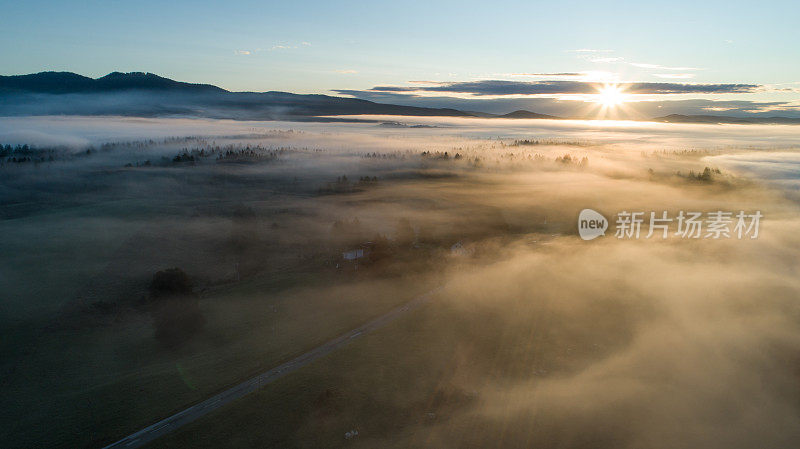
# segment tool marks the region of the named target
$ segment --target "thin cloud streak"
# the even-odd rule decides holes
[[[690,67],[672,67],[655,64],[643,63],[630,62],[629,65],[641,68],[662,70],[675,71],[694,71],[703,70],[702,68]]]
[[[559,98],[540,96],[462,96],[446,93],[436,94],[402,91],[398,92],[363,90],[338,89],[331,91],[337,94],[383,103],[400,104],[410,106],[445,108],[500,114],[522,109],[536,112],[564,117],[589,117],[584,101],[564,101]],[[654,99],[632,103],[625,109],[629,112],[638,114],[637,118],[663,116],[671,114],[700,115],[712,112],[723,112],[727,115],[742,117],[753,116],[755,110],[759,114],[774,114],[778,112],[789,117],[800,117],[800,104],[788,101],[773,101],[769,102],[744,100],[702,99],[666,99],[670,96],[663,96],[662,99]]]
[[[409,87],[401,86],[377,86],[367,90],[377,92],[444,92],[482,96],[533,95],[597,94],[602,87],[602,83],[592,82],[558,80],[532,81],[481,80],[468,82],[441,82],[434,85]],[[617,83],[621,91],[630,94],[649,94],[653,95],[674,94],[707,94],[750,93],[754,92],[762,86],[754,84],[703,84],[652,82]]]
[[[607,49],[595,49],[581,48],[583,49],[567,50],[567,52],[580,53],[609,53],[613,52],[613,50]]]
[[[511,76],[523,76],[546,77],[577,77],[586,76],[587,72],[556,72],[552,73],[512,73]]]
[[[654,74],[653,76],[660,78],[669,79],[690,79],[695,77],[695,75],[694,74],[684,73],[680,73],[676,74]]]

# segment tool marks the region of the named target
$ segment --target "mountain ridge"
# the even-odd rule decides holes
[[[125,73],[116,71],[98,78],[91,78],[71,72],[46,71],[37,73],[21,75],[0,76],[0,90],[11,91],[58,94],[71,93],[106,92],[124,90],[181,90],[189,92],[229,92],[224,89],[208,84],[197,84],[177,81],[147,72],[131,72]]]
[[[99,78],[91,78],[70,72],[57,72],[51,71],[25,75],[0,76],[0,96],[14,97],[0,106],[0,115],[121,115],[140,116],[185,115],[217,118],[266,120],[283,119],[291,120],[330,115],[392,115],[473,117],[473,114],[449,108],[431,108],[378,103],[366,100],[317,94],[299,94],[278,91],[258,92],[233,92],[208,84],[185,83],[145,72],[114,72]],[[113,101],[90,101],[96,95],[113,95]],[[90,96],[87,100],[74,96]]]
[[[71,72],[46,71],[29,74],[0,76],[0,98],[5,97],[7,101],[0,103],[0,115],[60,115],[191,116],[245,120],[364,120],[354,119],[329,118],[324,116],[374,115],[472,117],[519,119],[566,119],[561,117],[521,109],[505,114],[464,111],[452,108],[439,108],[379,103],[364,99],[318,94],[300,94],[277,91],[255,92],[234,92],[209,84],[181,82],[147,72],[112,72],[96,79]],[[671,114],[666,116],[652,118],[646,121],[675,123],[742,124],[800,124],[800,118],[775,116],[771,117],[738,117],[732,116]],[[103,101],[96,95],[111,96]]]
[[[498,118],[521,119],[556,119],[560,120],[564,118],[561,117],[533,112],[526,110],[523,109],[519,110],[515,110],[515,111],[497,116]]]

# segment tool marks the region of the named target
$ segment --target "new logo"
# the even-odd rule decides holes
[[[609,223],[603,215],[591,209],[584,209],[579,213],[578,224],[578,230],[580,237],[584,240],[592,240],[602,235],[605,235],[605,231],[608,229]]]

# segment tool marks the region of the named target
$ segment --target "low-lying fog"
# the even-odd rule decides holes
[[[75,145],[95,143],[111,140],[151,138],[178,136],[209,136],[261,132],[276,129],[289,129],[327,133],[359,133],[374,136],[463,136],[479,138],[534,136],[540,138],[554,138],[607,143],[636,143],[649,147],[679,146],[690,147],[758,146],[779,148],[800,144],[800,133],[798,127],[790,125],[732,125],[677,124],[634,121],[608,121],[454,118],[446,117],[360,116],[342,116],[334,118],[349,120],[365,120],[369,123],[336,123],[212,120],[208,119],[48,116],[34,117],[0,117],[0,140],[4,143],[22,143],[48,145]]]
[[[434,379],[426,384],[384,373],[383,383],[342,383],[329,388],[348,391],[352,401],[337,405],[335,415],[361,426],[359,439],[346,443],[366,447],[631,447],[740,448],[795,447],[800,444],[800,299],[798,177],[800,126],[724,125],[377,117],[369,123],[234,122],[224,120],[36,117],[0,119],[0,145],[28,145],[53,151],[5,154],[0,167],[0,291],[5,292],[0,323],[12,337],[3,343],[3,385],[11,392],[0,406],[9,417],[36,408],[44,412],[3,428],[3,441],[21,441],[16,446],[99,444],[221,388],[244,374],[206,379],[180,397],[159,396],[166,403],[134,419],[123,412],[106,419],[96,384],[113,397],[156,388],[145,382],[128,385],[157,354],[161,376],[179,376],[165,360],[179,357],[181,379],[197,365],[197,372],[219,369],[209,346],[253,360],[254,345],[242,343],[265,327],[267,302],[302,290],[302,297],[327,298],[332,284],[355,283],[383,302],[422,282],[446,287],[429,308],[418,311],[414,332],[385,349],[392,357],[359,357],[348,362],[356,376],[360,368],[384,364]],[[158,347],[148,317],[136,306],[154,272],[177,265],[185,270],[200,288],[207,329],[179,354]],[[665,212],[762,212],[759,238],[682,239],[671,222],[668,238],[646,238],[647,217],[639,239],[614,237],[614,219],[620,211]],[[315,419],[310,411],[294,428],[276,429],[249,414],[241,417],[241,428],[288,434],[285,444],[302,447],[343,445],[336,418]],[[347,272],[340,253],[368,241],[385,241],[381,262]],[[612,221],[606,236],[587,242],[577,237],[577,213],[588,207]],[[437,406],[424,398],[430,383],[466,398]],[[229,302],[214,296],[216,289],[248,282],[256,286]],[[75,420],[47,436],[52,415],[72,413]],[[372,403],[394,416],[386,420],[362,412]],[[116,334],[117,349],[85,336]],[[299,274],[290,289],[274,280],[290,272]],[[130,376],[126,380],[98,379],[95,370]],[[48,349],[56,338],[70,353]],[[435,413],[431,423],[407,417]],[[50,358],[57,360],[58,373],[47,369]],[[361,391],[367,384],[390,392]],[[330,428],[337,440],[320,439]],[[418,398],[428,409],[420,410],[410,398]],[[226,434],[206,422],[205,431]],[[46,404],[52,390],[61,395]]]

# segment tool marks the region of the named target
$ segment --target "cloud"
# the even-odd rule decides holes
[[[596,94],[602,87],[602,83],[577,81],[553,80],[531,81],[480,80],[467,82],[440,82],[433,85],[408,87],[398,86],[377,86],[368,90],[378,92],[443,92],[481,96],[530,95],[558,95],[581,94]],[[633,83],[618,83],[620,89],[629,94],[710,94],[733,93],[748,93],[753,92],[761,86],[754,84],[700,84],[649,82],[637,82]]]
[[[593,49],[581,48],[583,49],[569,50],[568,51],[568,52],[581,53],[608,53],[613,52],[613,50],[605,49]]]
[[[376,86],[368,90],[372,91],[381,92],[411,92],[419,90],[428,90],[424,87],[418,87],[420,88],[413,87],[391,86]]]
[[[570,52],[576,53],[579,59],[587,60],[593,63],[610,63],[623,61],[625,59],[623,57],[611,56],[601,56],[604,54],[613,53],[613,50],[589,49],[579,49],[577,50],[571,50]]]
[[[497,114],[502,114],[521,109],[563,117],[594,118],[593,111],[584,101],[563,101],[561,97],[529,96],[497,96],[493,97],[453,95],[446,93],[435,94],[410,91],[404,91],[400,88],[391,87],[398,91],[351,90],[345,89],[333,90],[335,94],[349,96],[374,102],[434,108],[448,108]],[[640,119],[674,114],[697,115],[708,114],[712,112],[722,112],[726,115],[736,117],[753,117],[754,113],[746,111],[759,110],[758,115],[773,115],[777,112],[786,117],[800,117],[800,105],[787,101],[762,102],[742,100],[682,99],[674,100],[667,96],[657,100],[628,103],[621,113],[628,114],[627,118]],[[706,108],[725,108],[715,110]]]
[[[234,54],[239,55],[249,55],[252,53],[248,50],[236,50],[235,49]]]
[[[585,60],[594,63],[603,63],[624,62],[625,58],[617,56],[603,56],[603,54],[613,53],[613,50],[607,50],[591,49],[583,48],[585,49],[569,50],[569,52],[576,53],[577,58]],[[685,72],[703,70],[702,68],[692,67],[674,67],[642,62],[625,62],[627,64],[638,68],[668,71],[676,71]]]
[[[313,45],[309,42],[303,40],[302,42],[293,44],[291,43],[282,43],[274,45],[268,50],[270,51],[283,50],[296,49],[300,47],[308,47]]]
[[[334,71],[337,73],[342,74],[355,74],[359,72],[357,70],[347,69],[339,69]]]
[[[623,58],[619,57],[603,57],[599,58],[594,58],[589,60],[590,62],[597,63],[605,63],[618,62],[623,60]]]
[[[552,73],[512,73],[511,76],[526,76],[545,77],[549,77],[553,76],[558,77],[576,77],[585,76],[587,72],[554,72]]]
[[[642,63],[630,62],[629,64],[633,66],[641,68],[662,70],[679,71],[693,71],[702,70],[704,69],[692,67],[670,67],[656,64]]]
[[[791,93],[800,93],[800,87],[797,86],[800,85],[800,82],[792,82],[788,83],[784,83],[768,84],[764,85],[764,90],[768,92]],[[788,87],[782,87],[784,86],[790,86]]]
[[[660,78],[673,79],[688,79],[693,78],[696,76],[694,74],[684,73],[678,73],[674,74],[654,74],[653,76]]]

